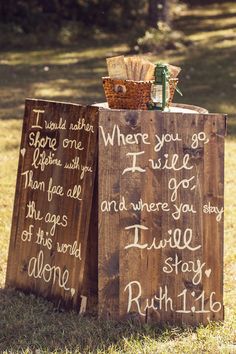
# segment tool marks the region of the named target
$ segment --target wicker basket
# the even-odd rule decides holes
[[[117,109],[132,109],[147,110],[147,103],[151,100],[150,96],[151,88],[153,81],[137,81],[118,79],[112,79],[109,77],[102,77],[103,85],[107,101],[110,108]],[[170,93],[170,97],[167,105],[171,105],[175,91],[178,81],[178,79],[169,79]]]

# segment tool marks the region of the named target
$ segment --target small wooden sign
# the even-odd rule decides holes
[[[90,219],[97,155],[97,131],[98,109],[94,107],[83,107],[79,105],[35,100],[26,100],[25,112],[23,125],[13,218],[6,281],[6,285],[41,295],[64,305],[76,308],[84,312],[88,301],[85,288],[88,288],[88,259],[89,251],[87,246],[89,229],[94,229],[90,224]]]
[[[145,322],[150,322],[194,325],[201,323],[205,324],[210,320],[223,320],[223,229],[224,157],[225,116],[210,114],[192,114],[133,111],[101,110],[99,116],[99,311],[100,315],[118,319],[128,318],[134,316]]]

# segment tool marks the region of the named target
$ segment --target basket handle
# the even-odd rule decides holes
[[[114,87],[114,92],[118,94],[118,93],[122,93],[125,94],[127,90],[125,85],[119,84],[115,84]]]

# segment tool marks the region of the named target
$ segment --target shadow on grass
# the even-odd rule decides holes
[[[205,48],[200,46],[192,49],[191,51],[180,64],[182,67],[182,73],[179,84],[184,96],[175,95],[175,102],[183,102],[207,108],[210,113],[220,113],[228,115],[228,135],[236,137],[236,103],[235,99],[236,91],[236,74],[234,69],[236,54],[236,47],[216,48]]]
[[[146,335],[150,336],[154,339],[160,337],[162,332],[160,328],[155,328],[148,325],[135,324],[131,322],[120,322],[100,320],[93,316],[80,316],[76,313],[72,311],[59,311],[54,308],[52,303],[37,297],[8,289],[2,289],[0,292],[0,311],[1,315],[0,328],[0,352],[6,351],[13,352],[27,350],[35,351],[37,349],[43,351],[59,351],[66,352],[66,350],[84,353],[95,352],[98,350],[105,350],[108,348],[119,344],[122,348],[122,342],[125,338],[129,338],[139,339]]]
[[[101,77],[107,75],[106,62],[105,58],[109,56],[116,55],[127,51],[128,46],[117,39],[112,42],[112,35],[109,40],[99,41],[95,45],[94,41],[83,44],[76,47],[31,50],[11,51],[0,53],[0,75],[1,79],[0,86],[1,103],[0,108],[0,119],[22,118],[24,109],[24,99],[30,97],[35,98],[87,104],[104,101],[104,95],[102,85]]]
[[[98,40],[90,39],[83,39],[74,47],[55,47],[48,49],[25,50],[0,53],[0,93],[1,97],[0,118],[4,119],[13,118],[22,118],[24,109],[24,102],[26,97],[77,103],[84,104],[91,104],[105,101],[101,77],[107,74],[105,58],[113,55],[126,54],[128,50],[127,42],[129,35],[125,34],[127,39],[110,34],[107,38]],[[211,112],[225,113],[229,115],[228,130],[229,135],[236,136],[236,103],[235,99],[236,91],[236,74],[234,69],[236,62],[236,38],[233,32],[235,25],[234,18],[236,12],[231,3],[221,4],[222,11],[216,7],[217,13],[211,13],[209,5],[206,15],[199,6],[198,11],[182,17],[176,22],[177,28],[184,29],[187,38],[190,33],[200,34],[200,42],[186,49],[184,53],[174,53],[175,62],[182,67],[179,86],[184,93],[184,97],[175,96],[175,102],[181,102],[205,107]],[[219,33],[218,29],[229,29],[233,31]],[[214,20],[210,25],[207,20]],[[170,55],[168,61],[172,60]],[[216,33],[212,33],[215,29]]]
[[[1,65],[1,70],[4,74],[0,88],[2,99],[0,111],[3,119],[11,118],[15,117],[22,118],[24,107],[24,101],[26,97],[32,97],[36,98],[84,104],[92,104],[95,102],[103,102],[105,98],[102,86],[101,76],[106,75],[105,60],[105,56],[101,58],[88,58],[80,57],[75,63],[65,64],[48,64],[49,58],[39,64],[20,64],[12,66],[6,65]],[[236,78],[232,64],[235,63],[236,51],[236,47],[221,49],[196,47],[189,53],[181,63],[183,75],[180,78],[180,86],[184,94],[183,98],[175,94],[175,101],[187,103],[205,107],[211,112],[227,113],[230,116],[228,133],[231,135],[236,135],[235,115],[236,109],[234,99],[236,92]],[[72,58],[76,57],[76,52],[72,54]],[[60,56],[58,50],[55,56]],[[67,61],[69,56],[68,52]]]
[[[105,60],[93,59],[79,60],[77,64],[63,65],[48,64],[42,65],[34,65],[33,67],[29,65],[15,65],[14,68],[6,65],[2,65],[1,70],[7,79],[2,81],[0,88],[0,93],[2,98],[0,112],[1,119],[16,118],[22,118],[24,107],[24,101],[26,97],[30,97],[42,99],[47,99],[85,104],[93,103],[100,101],[104,101],[104,97],[101,78],[102,76],[106,75],[105,64]]]

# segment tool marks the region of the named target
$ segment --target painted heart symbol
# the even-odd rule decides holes
[[[73,288],[70,289],[71,293],[72,298],[73,297],[75,293],[75,289]]]
[[[205,274],[209,279],[209,277],[211,273],[211,269],[207,269],[206,271],[205,269]]]
[[[24,157],[26,150],[27,149],[23,148],[21,150],[21,155]]]

